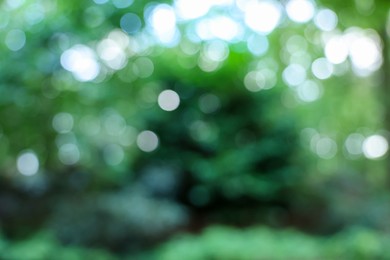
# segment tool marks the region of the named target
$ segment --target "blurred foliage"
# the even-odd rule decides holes
[[[0,241],[0,259],[111,259],[136,257],[140,259],[279,259],[293,255],[300,259],[327,258],[378,259],[390,257],[387,247],[390,217],[387,158],[390,119],[387,95],[390,25],[388,0],[320,1],[213,1],[209,11],[194,19],[179,19],[178,1],[91,0],[87,1],[7,1],[0,2],[0,228],[3,235]],[[260,26],[267,15],[250,16],[249,2],[254,3],[253,8],[270,8],[280,16],[272,31]],[[309,4],[294,10],[303,14],[298,16],[287,7],[293,2]],[[188,14],[195,15],[197,4]],[[170,97],[161,97],[169,89]],[[308,11],[311,18],[303,20]]]
[[[367,229],[357,228],[351,228],[328,238],[318,237],[312,237],[293,230],[289,230],[277,231],[262,227],[257,227],[241,230],[218,226],[208,228],[200,236],[181,236],[163,245],[156,253],[156,259],[220,259],[329,259],[387,259],[390,255],[390,251],[388,245],[390,237],[385,234]]]
[[[368,229],[353,227],[329,237],[319,237],[306,235],[294,230],[275,230],[263,227],[253,227],[249,229],[236,229],[220,226],[215,226],[205,229],[200,235],[180,235],[167,242],[162,244],[159,248],[142,253],[127,255],[115,256],[101,249],[92,249],[61,245],[53,236],[47,233],[40,233],[29,239],[20,241],[10,245],[2,239],[0,247],[0,256],[4,259],[62,259],[71,260],[91,258],[104,260],[115,259],[161,259],[165,260],[186,259],[281,259],[289,258],[298,259],[384,259],[390,258],[390,251],[387,245],[390,241],[389,235],[381,232]]]
[[[2,240],[0,247],[0,257],[3,259],[52,259],[68,260],[89,259],[107,260],[112,259],[118,259],[104,250],[94,249],[89,249],[69,246],[69,247],[64,246],[57,241],[54,236],[44,233],[40,233],[29,239],[20,241],[16,243],[10,243],[7,241]]]

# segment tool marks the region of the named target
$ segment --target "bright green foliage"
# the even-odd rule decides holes
[[[205,259],[292,259],[386,259],[390,256],[390,251],[387,245],[390,241],[390,237],[384,233],[362,228],[350,228],[332,236],[326,237],[310,236],[294,230],[275,230],[263,227],[255,227],[248,229],[236,229],[220,226],[214,226],[206,229],[199,235],[178,235],[170,241],[163,244],[157,249],[138,254],[123,255],[119,258],[100,249],[92,249],[61,245],[53,236],[44,233],[36,235],[28,240],[23,240],[13,244],[9,244],[2,239],[0,249],[0,257],[7,259],[56,259],[73,260],[90,258],[102,260],[119,259],[160,259],[165,260],[188,259],[192,260]]]
[[[179,237],[163,245],[156,253],[156,259],[165,259],[169,260],[182,259],[279,259],[387,259],[390,255],[390,251],[387,245],[390,241],[390,236],[365,229],[352,228],[334,236],[328,237],[314,237],[302,234],[293,230],[289,230],[277,231],[262,227],[240,230],[224,227],[212,227],[207,229],[200,236],[185,236]]]

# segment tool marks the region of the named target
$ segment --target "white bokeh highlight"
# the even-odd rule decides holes
[[[26,41],[26,36],[25,32],[19,29],[13,29],[8,32],[5,37],[5,43],[8,48],[12,51],[18,51],[22,49],[25,45]]]
[[[146,131],[142,131],[137,137],[136,143],[140,150],[144,151],[145,152],[151,152],[155,150],[158,146],[159,144],[159,140],[157,135],[153,132],[149,130],[144,130]]]
[[[263,34],[269,34],[278,26],[281,19],[282,14],[281,7],[279,3],[275,1],[269,1],[248,1],[248,4],[245,4],[244,9],[245,22],[248,27],[257,32]]]
[[[308,0],[291,0],[287,2],[286,7],[286,11],[289,18],[293,21],[297,23],[305,23],[311,20],[313,17],[315,13],[315,7],[312,1]]]
[[[363,143],[365,139],[365,137],[361,134],[357,133],[353,133],[349,135],[345,141],[345,147],[347,151],[350,155],[357,156],[362,154],[363,153],[362,146],[363,148]]]
[[[210,9],[211,5],[210,6],[210,1],[206,0],[176,0],[174,5],[176,13],[179,18],[183,20],[189,20],[198,18],[207,14]]]
[[[334,30],[337,26],[338,22],[338,18],[335,12],[329,9],[321,9],[316,15],[314,19],[314,22],[317,27],[321,30],[326,32]]]
[[[314,81],[308,80],[298,86],[297,89],[297,94],[300,100],[304,101],[305,102],[313,102],[317,100],[321,97],[322,91],[322,90],[319,84],[318,84]]]
[[[56,132],[61,133],[61,134],[70,132],[72,130],[74,122],[73,116],[71,114],[64,112],[62,112],[55,115],[52,121],[52,125]]]
[[[30,151],[27,151],[22,153],[18,156],[16,164],[17,168],[17,169],[22,175],[29,176],[33,175],[37,173],[39,169],[39,161],[37,156],[34,152]]]
[[[329,62],[333,63],[334,64],[340,64],[344,62],[347,58],[349,53],[348,44],[345,38],[337,35],[330,38],[327,42],[325,46],[325,55]]]
[[[317,78],[321,80],[327,79],[332,76],[333,72],[333,64],[329,62],[326,58],[317,58],[312,64],[311,68],[313,75]]]
[[[325,159],[331,159],[336,155],[337,151],[337,146],[336,142],[332,139],[328,137],[322,137],[318,139],[315,145],[315,151],[320,158]]]
[[[178,94],[175,91],[171,90],[165,90],[161,92],[158,97],[158,104],[160,107],[162,109],[166,111],[172,111],[177,109],[180,103],[180,98]]]
[[[77,145],[73,143],[68,143],[61,145],[59,149],[58,154],[59,159],[63,164],[68,165],[73,165],[77,163],[80,159],[80,153],[79,149]]]
[[[94,80],[99,74],[100,70],[100,66],[96,59],[96,56],[93,50],[85,45],[78,44],[62,53],[60,61],[63,68],[71,72],[76,79],[82,82]]]
[[[377,159],[383,157],[387,152],[389,147],[388,142],[385,137],[384,137],[380,135],[371,135],[364,140],[362,149],[364,154],[366,158],[371,159]]]
[[[153,33],[162,45],[172,46],[178,43],[179,38],[179,34],[178,30],[176,26],[176,15],[174,9],[170,6],[166,4],[160,4],[155,6],[151,12],[150,17],[149,15],[148,21]]]
[[[290,65],[286,67],[283,71],[282,76],[283,81],[289,86],[293,86],[291,87],[297,86],[302,83],[306,80],[306,70],[302,65],[298,64],[290,64]]]

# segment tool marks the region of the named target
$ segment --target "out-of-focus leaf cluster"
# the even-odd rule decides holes
[[[116,259],[161,259],[165,260],[186,259],[196,260],[205,259],[278,259],[358,259],[387,259],[390,255],[390,251],[387,245],[390,241],[390,237],[386,234],[381,232],[363,228],[351,227],[332,236],[322,237],[307,235],[294,230],[278,230],[262,227],[253,227],[249,229],[238,229],[221,226],[214,226],[208,228],[198,235],[180,235],[162,244],[159,248],[136,254],[122,254],[121,256],[113,255],[102,249],[90,249],[85,247],[65,246],[49,233],[45,232],[37,234],[31,238],[22,240],[11,244],[3,238],[0,241],[0,257],[7,259],[69,259],[73,260],[89,258],[105,260]]]
[[[165,244],[158,250],[156,259],[212,259],[310,259],[385,259],[390,257],[390,251],[387,245],[390,241],[390,237],[385,234],[367,229],[357,228],[351,228],[333,236],[327,237],[315,237],[303,234],[293,230],[289,230],[277,231],[262,227],[258,227],[249,229],[235,229],[217,226],[208,228],[200,236],[183,236],[173,240]]]

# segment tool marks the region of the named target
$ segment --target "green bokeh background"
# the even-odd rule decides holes
[[[313,20],[301,23],[289,19],[285,10],[288,1],[267,2],[282,7],[282,19],[270,34],[261,34],[248,27],[240,16],[239,5],[246,1],[233,1],[231,6],[214,6],[202,17],[186,21],[176,20],[180,39],[172,44],[162,44],[153,32],[150,19],[153,8],[175,6],[171,1],[47,1],[0,1],[0,259],[288,259],[389,259],[390,219],[389,166],[387,153],[372,160],[361,151],[353,154],[347,149],[346,140],[354,133],[365,139],[375,134],[389,139],[390,107],[387,97],[390,86],[389,56],[390,4],[388,0],[312,1],[316,12],[327,7],[339,17],[337,27],[329,32],[321,31]],[[310,103],[299,97],[296,86],[289,86],[283,74],[289,64],[309,58],[309,64],[325,55],[324,44],[329,37],[356,31],[360,37],[374,37],[382,65],[365,76],[354,71],[351,57],[335,68],[335,73],[327,79],[318,79],[310,67],[306,68],[306,77],[317,85],[320,94]],[[242,37],[231,41],[218,39],[202,40],[194,32],[197,22],[218,15],[232,16],[242,27]],[[100,70],[99,74],[89,80],[82,80],[66,68],[64,52],[87,47]],[[123,64],[113,69],[99,51],[105,38],[121,46]],[[159,94],[169,88],[180,96],[180,105],[172,111],[164,111],[158,101]],[[151,130],[158,138],[158,146],[150,152],[143,150],[140,134]],[[263,71],[263,89],[249,92],[248,73],[252,71]],[[21,157],[27,153],[39,161],[39,168],[28,175],[34,165],[30,162],[21,167]],[[225,57],[213,61],[208,51],[216,46],[213,52],[225,51]],[[264,48],[264,52],[255,54],[249,45],[251,37],[257,37],[253,44]],[[138,19],[126,27],[120,21],[129,13]],[[318,147],[319,139],[330,145],[325,152]],[[81,65],[85,57],[77,60]]]

